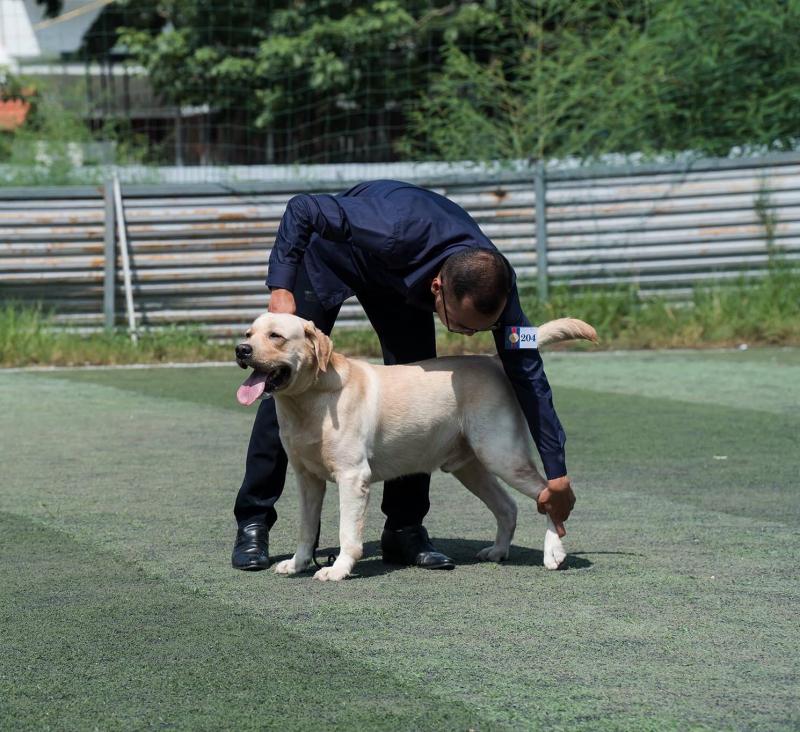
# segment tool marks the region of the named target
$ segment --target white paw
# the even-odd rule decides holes
[[[334,566],[328,567],[324,567],[315,573],[314,578],[321,581],[339,581],[344,579],[349,576],[349,572],[344,568]]]
[[[507,559],[509,555],[509,549],[499,546],[495,544],[484,548],[477,553],[476,558],[481,561],[501,562]]]
[[[308,564],[301,566],[297,564],[294,557],[290,559],[281,561],[274,568],[274,572],[278,574],[289,575],[297,574],[307,568]]]
[[[560,568],[566,560],[567,554],[561,541],[557,536],[553,539],[549,536],[545,540],[544,559],[543,563],[546,568],[550,570],[556,570]]]
[[[562,566],[566,559],[566,552],[562,549],[544,557],[544,566],[550,570],[558,570]]]
[[[544,559],[543,563],[546,568],[550,570],[556,570],[562,567],[567,557],[567,553],[551,519],[548,517],[547,521],[548,525],[545,536],[544,545]]]

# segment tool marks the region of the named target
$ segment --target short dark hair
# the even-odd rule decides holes
[[[476,310],[485,315],[493,315],[501,308],[511,289],[512,284],[511,269],[507,261],[499,252],[481,249],[468,249],[452,255],[445,260],[440,273],[444,282],[459,304],[469,295]]]

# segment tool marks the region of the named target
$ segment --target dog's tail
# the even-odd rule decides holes
[[[538,343],[539,347],[545,346],[549,344],[576,339],[584,339],[597,343],[597,335],[595,329],[590,325],[578,319],[570,318],[562,318],[546,322],[538,327]]]

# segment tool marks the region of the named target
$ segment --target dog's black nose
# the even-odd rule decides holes
[[[250,357],[252,354],[252,348],[249,344],[243,343],[237,345],[235,349],[236,357],[239,359],[244,359]]]

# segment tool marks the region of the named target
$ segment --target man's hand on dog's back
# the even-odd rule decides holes
[[[559,537],[566,536],[566,531],[563,522],[567,520],[575,503],[576,499],[571,487],[569,477],[565,476],[549,480],[546,487],[542,490],[537,499],[537,509],[540,514],[548,514],[554,522]]]
[[[271,293],[269,304],[268,311],[272,313],[286,313],[294,315],[296,312],[296,305],[293,293],[288,290],[275,288]]]

